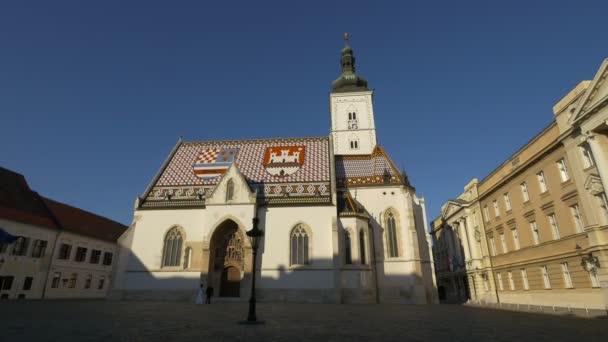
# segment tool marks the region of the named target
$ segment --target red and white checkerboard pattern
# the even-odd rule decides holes
[[[300,138],[232,141],[206,142],[183,142],[154,186],[216,185],[221,177],[208,180],[201,179],[194,174],[192,166],[201,158],[212,158],[205,151],[218,151],[223,148],[235,148],[239,150],[234,161],[249,183],[297,183],[330,182],[330,162],[329,139],[324,137],[318,138]],[[268,173],[263,165],[265,153],[268,147],[279,147],[282,146],[302,146],[306,149],[304,162],[301,168],[293,174],[283,177],[274,176]]]
[[[199,155],[195,163],[200,164],[206,164],[215,163],[215,162],[220,151],[219,149],[206,149],[208,150],[203,150]]]

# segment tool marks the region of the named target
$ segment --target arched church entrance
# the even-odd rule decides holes
[[[215,288],[217,294],[221,297],[241,297],[242,293],[241,288],[245,276],[246,266],[245,262],[247,253],[251,254],[249,246],[245,246],[246,241],[246,237],[238,227],[237,223],[231,220],[227,220],[220,225],[213,234],[210,245],[209,276],[209,284]]]

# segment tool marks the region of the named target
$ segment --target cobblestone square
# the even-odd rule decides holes
[[[236,323],[246,317],[247,303],[220,303],[208,305],[196,305],[188,303],[82,301],[6,301],[1,303],[2,341],[243,341],[365,341],[533,341],[608,341],[608,319],[587,319],[477,308],[453,305],[334,305],[312,304],[258,304],[258,318],[265,321],[265,325],[245,326]]]

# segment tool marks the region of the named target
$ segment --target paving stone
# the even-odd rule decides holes
[[[4,301],[0,303],[0,320],[2,327],[1,341],[180,341],[346,341],[361,340],[384,341],[489,341],[541,341],[548,340],[571,341],[608,341],[608,320],[567,317],[454,305],[351,305],[258,303],[258,318],[265,321],[265,325],[251,326],[236,324],[247,316],[247,303],[222,303],[207,305],[166,302],[116,302],[75,300],[71,301]]]

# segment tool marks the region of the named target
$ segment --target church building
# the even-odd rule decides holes
[[[331,127],[329,136],[314,137],[211,141],[185,141],[179,140],[142,196],[136,200],[133,223],[119,241],[121,247],[112,296],[119,299],[193,300],[200,283],[214,288],[214,296],[224,300],[249,300],[252,277],[256,276],[256,297],[261,301],[279,301],[333,303],[436,303],[437,299],[424,200],[417,196],[405,173],[397,168],[385,150],[377,143],[372,91],[363,77],[356,72],[354,54],[347,37],[340,61],[342,73],[332,84],[330,103]],[[257,265],[253,265],[253,249],[246,232],[251,229],[253,218],[259,219],[259,227],[264,234],[257,253]]]

